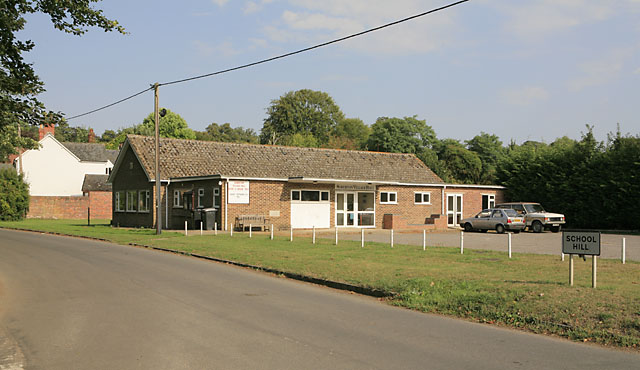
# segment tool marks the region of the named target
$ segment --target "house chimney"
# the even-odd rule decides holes
[[[88,138],[88,143],[95,143],[96,136],[92,128],[89,129]]]
[[[53,137],[55,133],[55,124],[53,123],[43,123],[45,124],[40,124],[39,129],[39,140],[43,139],[47,133],[50,133]]]

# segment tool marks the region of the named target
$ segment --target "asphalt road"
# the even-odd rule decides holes
[[[0,353],[19,353],[0,358],[0,368],[57,369],[579,369],[640,369],[640,355],[425,314],[389,306],[372,299],[226,265],[154,251],[85,240],[14,231],[0,230],[0,346]],[[11,351],[11,342],[20,347]]]

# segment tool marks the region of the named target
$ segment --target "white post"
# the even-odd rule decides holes
[[[390,242],[391,248],[393,248],[394,242],[394,231],[395,230],[391,229],[390,238]]]
[[[570,254],[569,261],[569,273],[570,275],[569,280],[570,286],[573,286],[574,276],[574,263],[573,254]]]
[[[427,250],[426,249],[426,230],[423,230],[423,251]]]
[[[594,288],[595,290],[597,283],[597,257],[596,255],[592,255],[592,288]]]
[[[233,229],[234,229],[233,225],[231,225],[230,230],[230,237],[234,236],[233,235]]]
[[[565,255],[562,251],[561,256],[561,261],[564,262],[565,260]]]
[[[201,220],[200,225],[200,234],[202,237],[203,233],[203,223]]]
[[[364,229],[361,229],[361,248],[364,248]]]
[[[290,231],[290,240],[292,243],[293,239],[293,229],[291,226]]]
[[[270,239],[273,240],[274,234],[273,228],[273,224],[271,224],[270,235]]]
[[[622,264],[625,264],[626,256],[626,238],[623,237],[622,240],[622,247],[621,256]]]
[[[508,255],[511,260],[512,257],[512,234],[510,233],[508,233]]]
[[[312,244],[315,244],[316,240],[316,237],[315,226],[313,226],[312,237]]]
[[[250,224],[249,227],[249,238],[253,237],[252,236],[252,224]]]
[[[214,225],[214,235],[217,235],[217,222],[215,222]]]
[[[336,226],[335,231],[335,245],[338,245],[338,229]]]
[[[464,248],[464,233],[462,230],[460,233],[460,253],[463,254]]]
[[[188,236],[188,229],[186,228],[188,228],[187,224],[188,226],[186,219],[184,225],[185,229],[185,236]]]

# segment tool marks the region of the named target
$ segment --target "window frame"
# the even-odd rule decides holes
[[[205,190],[204,188],[198,188],[197,195],[197,208],[204,208],[204,204]]]
[[[481,196],[481,204],[483,209],[496,208],[495,193],[482,193]],[[486,196],[487,198],[487,205],[488,206],[484,207],[484,201]]]
[[[290,193],[291,199],[290,197],[291,202],[296,203],[310,203],[315,204],[326,203],[330,203],[331,199],[329,190],[305,189],[292,189]],[[302,200],[303,192],[318,192],[318,200]],[[297,199],[294,199],[294,193],[297,193]],[[323,195],[327,194],[326,195],[326,200],[323,200]]]
[[[431,201],[430,192],[420,191],[414,191],[414,204],[419,205],[431,205]],[[416,202],[416,195],[417,195],[420,194],[421,196],[421,200],[420,202]],[[428,198],[428,200],[426,203],[424,200],[425,194]]]
[[[398,199],[397,195],[397,191],[381,191],[380,194],[380,199],[379,203],[382,204],[398,204],[397,198]],[[385,201],[382,200],[383,193],[387,195],[387,200]],[[394,200],[392,200],[390,199],[392,194],[393,195]]]
[[[141,213],[149,213],[150,211],[150,190],[140,190],[138,193],[138,212]],[[143,208],[143,204],[142,202],[144,198],[146,200],[146,207]],[[143,196],[144,193],[144,197]]]
[[[126,193],[126,212],[129,213],[133,213],[137,212],[138,206],[138,191],[134,190],[127,190]],[[130,195],[134,195],[135,199],[130,199]]]
[[[173,192],[173,208],[181,208],[183,207],[182,203],[182,192],[179,190],[175,189]]]
[[[116,212],[124,212],[126,211],[126,191],[117,191],[115,194],[115,207],[114,207]],[[121,203],[121,199],[125,199],[125,203]],[[120,207],[122,205],[125,207]],[[124,194],[124,198],[123,197]]]

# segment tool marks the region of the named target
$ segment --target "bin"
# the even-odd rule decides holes
[[[203,229],[208,230],[213,230],[216,220],[216,215],[217,209],[215,208],[205,208],[207,209],[202,209],[202,216],[201,214],[203,225]]]

